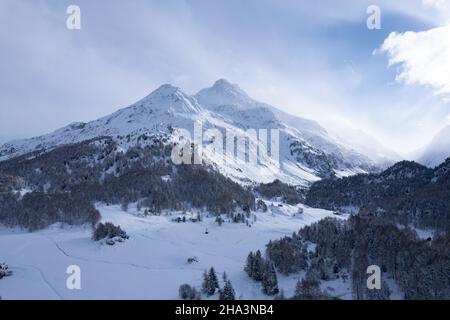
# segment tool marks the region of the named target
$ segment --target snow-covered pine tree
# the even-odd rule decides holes
[[[220,300],[235,300],[235,292],[230,281],[228,279],[225,283],[223,290],[220,291]]]
[[[254,258],[254,260],[252,274],[252,278],[256,281],[262,281],[264,272],[264,260],[262,257],[260,250],[259,250],[255,253]]]
[[[308,271],[303,279],[297,282],[295,291],[294,295],[294,299],[301,300],[317,300],[328,299],[327,295],[322,292],[320,288],[320,282],[315,278],[315,274],[309,271]]]
[[[217,276],[215,271],[213,267],[211,267],[208,274],[208,293],[209,295],[213,295],[216,291],[216,289],[220,289]]]
[[[247,273],[250,278],[253,278],[254,264],[254,257],[253,252],[250,252],[247,258],[245,268],[244,266],[244,271]]]
[[[198,295],[196,289],[187,284],[182,284],[179,288],[179,297],[184,300],[192,300],[196,299]]]
[[[269,295],[274,295],[278,293],[279,291],[277,277],[275,269],[273,263],[272,263],[268,260],[267,259],[264,265],[264,272],[262,278],[262,290],[264,294]]]
[[[209,277],[207,271],[205,270],[203,274],[202,289],[202,293],[207,294],[208,296],[209,292],[210,285],[209,282]]]

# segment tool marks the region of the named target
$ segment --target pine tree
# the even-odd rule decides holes
[[[252,278],[256,281],[262,281],[264,272],[264,259],[263,259],[260,251],[258,250],[255,255],[254,257],[254,261],[252,271]]]
[[[235,300],[235,292],[230,281],[228,280],[227,280],[223,289],[223,290],[220,291],[220,300]]]
[[[184,284],[179,287],[179,297],[184,300],[192,300],[196,299],[198,295],[196,289],[187,284]]]
[[[244,271],[247,273],[250,278],[253,278],[254,264],[254,257],[253,252],[250,252],[247,258],[245,268],[244,266]]]
[[[207,279],[208,289],[208,295],[213,295],[216,291],[216,289],[219,289],[219,285],[217,276],[213,267],[211,267],[207,276],[208,280]]]
[[[304,300],[313,300],[326,298],[325,297],[320,288],[320,282],[313,278],[312,274],[307,272],[304,279],[298,281],[296,285],[294,296],[295,299]]]
[[[207,271],[205,270],[203,274],[202,289],[202,293],[209,295],[209,287],[210,289],[209,277]]]
[[[202,291],[205,294],[209,296],[213,295],[216,291],[216,289],[219,289],[219,282],[217,278],[216,272],[215,272],[213,267],[210,268],[208,273],[206,270],[203,274]]]
[[[274,295],[278,293],[279,292],[276,272],[274,266],[270,261],[266,261],[264,265],[264,272],[262,278],[262,290],[264,294],[269,295]]]

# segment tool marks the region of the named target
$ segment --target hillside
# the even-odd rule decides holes
[[[306,204],[315,207],[319,207],[334,210],[381,216],[387,220],[406,225],[411,224],[420,228],[430,228],[436,230],[448,230],[450,226],[450,158],[434,169],[429,168],[414,162],[403,161],[398,163],[379,174],[358,175],[341,179],[325,179],[312,185],[306,196]]]

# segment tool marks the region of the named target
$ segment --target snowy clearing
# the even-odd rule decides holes
[[[178,289],[181,284],[188,283],[200,289],[203,271],[213,265],[219,276],[225,271],[233,284],[238,299],[270,299],[261,293],[260,284],[253,282],[242,269],[249,251],[262,250],[269,240],[292,234],[304,225],[312,223],[329,216],[337,217],[329,211],[298,206],[267,202],[269,209],[267,213],[255,212],[256,221],[250,228],[242,223],[224,223],[219,227],[213,217],[205,218],[200,222],[175,223],[171,220],[180,214],[174,212],[165,215],[142,217],[137,215],[136,206],[130,206],[128,212],[121,211],[119,206],[99,206],[103,221],[109,221],[119,225],[128,233],[130,239],[112,246],[91,240],[91,227],[83,227],[53,226],[42,231],[31,233],[16,229],[0,228],[0,260],[7,262],[14,275],[0,280],[0,296],[4,299],[178,299]],[[78,265],[81,269],[81,290],[69,290],[66,286],[67,277],[66,270],[69,265]],[[279,276],[279,286],[284,289],[286,296],[290,296],[293,292],[299,274],[291,277]],[[198,262],[187,264],[187,258],[198,257]],[[299,207],[304,208],[304,214],[297,214]]]

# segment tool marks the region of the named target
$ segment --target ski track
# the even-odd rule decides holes
[[[116,265],[131,266],[131,267],[143,269],[155,271],[156,270],[183,270],[186,268],[180,267],[151,267],[144,265],[132,263],[122,262],[116,262],[105,260],[97,259],[93,259],[82,257],[77,256],[67,253],[68,252],[60,247],[62,246],[48,236],[49,241],[50,240],[51,240],[57,249],[59,251],[65,256],[74,259],[86,262],[95,263],[99,263],[111,265]],[[202,270],[204,269],[198,268],[192,268],[190,269],[197,270]]]
[[[64,300],[64,298],[55,288],[46,277],[44,274],[44,273],[39,267],[32,265],[20,263],[21,264],[17,264],[25,267],[34,269],[35,270],[39,273],[41,278],[46,285],[60,300]]]

